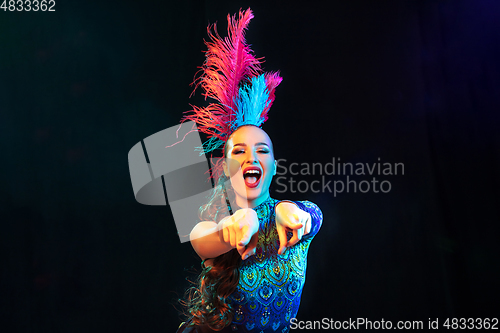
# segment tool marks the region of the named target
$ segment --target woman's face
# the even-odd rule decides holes
[[[274,158],[272,143],[266,132],[255,126],[242,126],[235,131],[230,137],[226,144],[225,151],[226,162],[224,166],[224,171],[227,177],[231,177],[231,183],[235,192],[237,202],[240,207],[244,207],[246,199],[248,207],[254,207],[266,200],[269,196],[269,187],[273,177],[276,173],[276,162]]]

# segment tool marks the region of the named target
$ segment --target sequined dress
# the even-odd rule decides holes
[[[295,317],[299,308],[302,290],[305,283],[308,248],[312,240],[319,230],[322,223],[322,213],[318,206],[308,201],[294,201],[300,208],[311,215],[311,231],[306,235],[295,245],[287,249],[283,255],[278,255],[279,243],[275,220],[275,206],[281,201],[271,198],[254,208],[258,216],[259,222],[259,236],[255,255],[241,262],[240,270],[240,279],[237,288],[229,298],[235,312],[231,325],[225,328],[222,332],[290,332],[290,319]],[[207,330],[198,329],[199,333]]]

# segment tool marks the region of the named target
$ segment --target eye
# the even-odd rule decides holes
[[[238,155],[239,154],[244,153],[244,150],[240,149],[238,150],[233,150],[232,154],[234,155]]]
[[[258,151],[259,153],[268,154],[270,151],[266,149],[259,149]]]

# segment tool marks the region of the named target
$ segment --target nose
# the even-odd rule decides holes
[[[248,157],[247,161],[249,164],[253,164],[257,162],[257,155],[255,151],[250,151]]]

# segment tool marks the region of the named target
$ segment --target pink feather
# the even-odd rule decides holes
[[[211,42],[204,41],[208,48],[205,52],[206,59],[201,69],[202,75],[192,83],[198,82],[195,88],[200,84],[203,89],[205,98],[210,97],[221,104],[213,103],[206,107],[202,108],[193,106],[192,114],[184,116],[183,121],[190,120],[197,122],[199,131],[223,140],[230,134],[230,124],[235,116],[235,101],[238,96],[240,83],[248,77],[259,75],[262,71],[260,66],[261,61],[254,56],[252,51],[245,41],[245,32],[250,21],[254,17],[250,8],[243,12],[240,10],[239,17],[228,15],[228,37],[221,38],[217,32],[216,24],[213,25],[214,33],[211,32],[211,25],[207,29]],[[274,89],[280,82],[271,75],[272,79],[268,86],[273,88],[273,101],[274,99]]]
[[[282,77],[280,77],[278,72],[271,72],[265,74],[265,79],[269,96],[268,100],[269,102],[268,106],[262,111],[261,116],[264,120],[265,121],[269,120],[268,119],[268,112],[272,105],[274,101],[275,97],[275,88],[281,83],[282,79]]]

